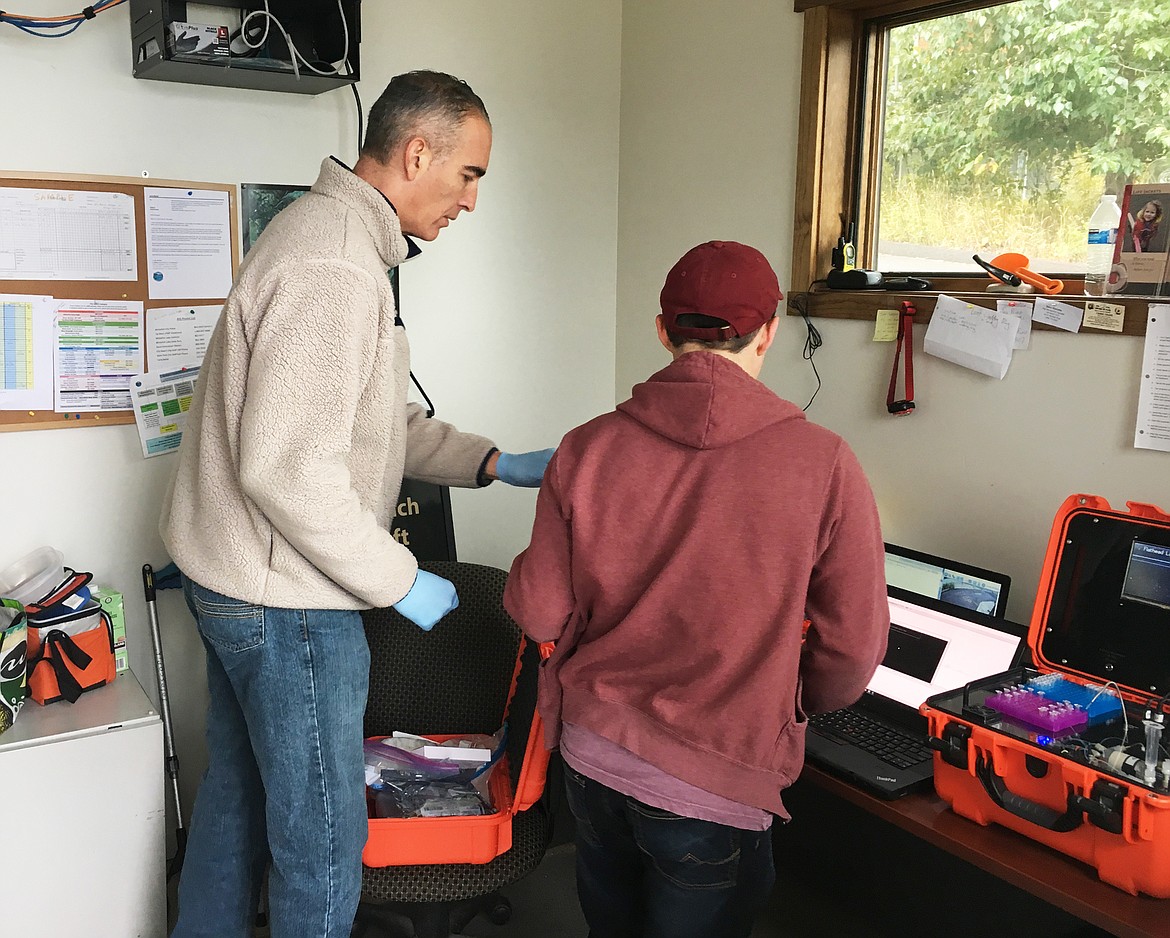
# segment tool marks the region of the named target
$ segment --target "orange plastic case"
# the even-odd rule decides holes
[[[1054,521],[1028,633],[1034,666],[1015,669],[927,699],[920,711],[929,721],[936,791],[956,813],[984,825],[998,823],[1095,867],[1102,880],[1133,894],[1170,898],[1170,720],[1164,716],[1170,706],[1170,516],[1155,506],[1129,502],[1126,511],[1116,511],[1100,496],[1074,495],[1065,500]],[[1156,751],[1147,746],[1147,722],[1160,739]],[[1038,705],[1033,693],[1055,694]]]
[[[489,786],[495,812],[488,815],[448,817],[404,818],[369,818],[368,837],[362,856],[363,865],[371,867],[402,866],[426,864],[487,863],[512,847],[512,818],[538,801],[544,792],[549,753],[544,744],[544,727],[538,711],[533,716],[515,793],[512,788],[507,755],[503,756],[493,770]],[[522,641],[513,681],[513,693],[524,649]],[[540,646],[541,658],[547,658],[553,648],[549,642]],[[441,743],[454,735],[432,735],[427,737]]]

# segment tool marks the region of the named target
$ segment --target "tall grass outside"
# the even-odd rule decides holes
[[[1076,269],[1085,264],[1087,221],[1105,188],[1105,180],[1081,170],[1072,172],[1058,187],[1045,192],[1029,194],[999,186],[958,185],[947,180],[910,176],[899,179],[884,175],[881,191],[879,240],[976,253],[987,259],[1009,250]],[[1011,233],[1010,242],[1004,240],[1006,231]]]

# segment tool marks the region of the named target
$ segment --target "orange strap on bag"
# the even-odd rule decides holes
[[[27,679],[30,696],[42,705],[65,699],[73,703],[85,692],[112,682],[116,676],[112,620],[104,610],[99,612],[99,626],[71,636],[58,628],[39,629],[31,625],[28,629],[28,658]]]

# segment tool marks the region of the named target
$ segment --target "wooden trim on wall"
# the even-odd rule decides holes
[[[869,19],[917,15],[929,11],[938,15],[948,15],[969,10],[984,9],[1015,1],[1011,0],[939,0],[888,0],[882,3],[871,0],[794,0],[794,12],[807,12],[817,9],[832,10],[859,14],[859,19]]]
[[[786,299],[787,315],[874,321],[878,310],[898,310],[903,300],[913,303],[916,309],[915,323],[928,324],[940,293],[924,292],[817,290],[800,293],[789,293]],[[1093,300],[1126,308],[1124,325],[1121,334],[1083,327],[1086,334],[1142,336],[1146,334],[1148,305],[1161,302],[1166,298],[1119,296],[1089,297],[1058,294],[1049,298],[1080,307]],[[946,294],[975,305],[992,309],[997,299],[1016,299],[1031,303],[1044,296],[1039,294],[984,293],[981,288],[968,285],[968,289],[943,290]],[[1033,322],[1032,329],[1063,331],[1042,323]]]
[[[804,52],[802,61],[795,197],[792,287],[804,289],[828,270],[832,249],[841,232],[853,188],[851,156],[858,98],[853,94],[857,28],[853,15],[825,8],[816,8],[805,15]]]

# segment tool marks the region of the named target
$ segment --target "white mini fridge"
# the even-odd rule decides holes
[[[164,938],[166,927],[166,826],[162,718],[131,672],[125,671],[109,686],[83,694],[76,703],[58,702],[44,707],[27,700],[14,725],[0,736],[0,933],[43,938]]]

